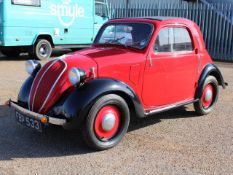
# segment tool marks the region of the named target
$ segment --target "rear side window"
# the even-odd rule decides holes
[[[41,6],[41,0],[12,0],[12,4],[16,5],[20,5],[33,6]]]
[[[187,29],[186,28],[176,27],[167,27],[161,29],[157,37],[154,47],[155,52],[173,52],[188,51],[192,51],[193,49],[193,44],[189,33]]]
[[[186,28],[173,28],[174,41],[173,46],[173,51],[192,51],[193,49],[192,41],[190,37],[189,33]]]

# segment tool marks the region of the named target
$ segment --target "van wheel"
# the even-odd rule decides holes
[[[2,49],[1,52],[2,54],[8,57],[18,57],[20,54],[20,50],[19,49],[15,49],[11,48],[13,49]]]
[[[35,57],[40,60],[45,60],[49,59],[52,53],[52,48],[51,44],[48,40],[44,39],[39,39],[36,43],[34,47],[34,51],[33,49],[34,55]]]
[[[217,103],[219,92],[218,82],[215,77],[211,76],[208,76],[205,80],[203,87],[202,86],[202,91],[200,99],[196,102],[194,104],[195,111],[200,115],[205,115],[211,112],[213,109],[216,103]]]
[[[84,139],[88,145],[96,150],[105,150],[111,148],[115,146],[120,142],[127,131],[129,125],[130,119],[130,114],[128,106],[124,100],[124,99],[117,95],[113,94],[109,94],[104,96],[97,100],[91,108],[87,117],[85,123],[83,130],[83,135]]]

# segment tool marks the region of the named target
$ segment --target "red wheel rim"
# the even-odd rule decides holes
[[[115,106],[111,105],[106,105],[108,106],[104,106],[98,113],[95,120],[94,126],[94,130],[97,137],[101,139],[108,139],[114,136],[118,130],[119,129],[120,121],[120,113],[119,109]],[[111,129],[109,130],[105,130],[103,127],[103,121],[106,117],[106,115],[110,115],[109,114],[115,118],[115,121]]]
[[[202,96],[202,106],[205,108],[207,108],[211,106],[213,102],[214,96],[214,88],[212,84],[207,84],[204,89]]]

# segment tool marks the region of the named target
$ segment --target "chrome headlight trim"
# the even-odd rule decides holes
[[[32,75],[34,71],[34,70],[38,68],[39,65],[40,67],[40,63],[37,61],[33,60],[30,60],[26,61],[26,65],[25,63],[27,73],[30,75]]]
[[[68,75],[70,81],[72,85],[75,85],[79,83],[81,78],[80,72],[78,68],[71,68]]]

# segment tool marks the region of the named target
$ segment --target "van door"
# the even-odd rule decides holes
[[[107,21],[109,17],[108,12],[108,8],[107,4],[105,0],[95,0],[95,8],[94,23],[94,37],[95,37],[101,26],[106,22],[107,22]]]
[[[0,0],[0,46],[3,45],[3,2],[4,1]]]
[[[66,13],[61,10],[61,7],[60,10],[59,21],[62,22],[64,38],[64,44],[90,44],[92,43],[93,33],[93,25],[94,21],[93,17],[94,11],[92,7],[93,7],[93,0],[72,0],[74,1],[66,0],[62,0],[64,1],[60,1],[64,7],[63,9],[65,12],[64,8],[70,10]]]

